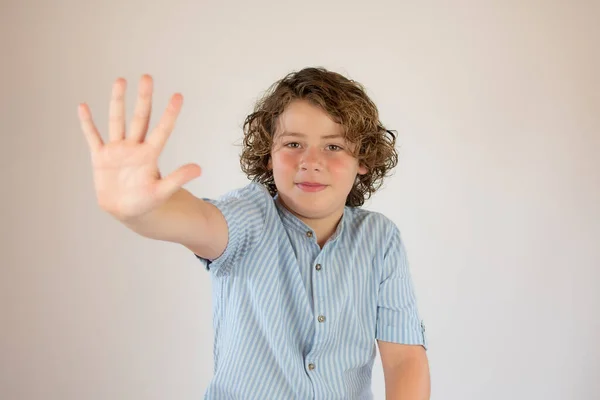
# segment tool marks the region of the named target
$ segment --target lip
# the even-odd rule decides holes
[[[296,183],[296,186],[302,190],[306,192],[317,192],[325,189],[326,185],[314,182],[298,182],[300,183]]]

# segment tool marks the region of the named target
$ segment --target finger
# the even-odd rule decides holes
[[[181,109],[183,98],[181,94],[177,93],[172,96],[172,97],[159,123],[152,133],[147,142],[153,145],[158,149],[162,150],[164,145],[174,128],[176,120]]]
[[[93,152],[98,150],[104,144],[100,134],[97,129],[93,121],[90,110],[87,104],[81,103],[78,107],[78,114],[81,128],[85,136],[90,149]]]
[[[200,167],[196,164],[188,164],[181,167],[161,180],[158,187],[159,195],[163,198],[167,198],[171,196],[183,186],[192,180],[200,176],[202,171]]]
[[[125,123],[125,106],[124,101],[126,86],[126,80],[119,77],[113,85],[109,110],[109,137],[111,141],[123,140],[126,128]]]
[[[153,81],[151,76],[146,74],[140,80],[136,105],[130,129],[129,140],[141,142],[144,140],[148,128],[152,103]]]

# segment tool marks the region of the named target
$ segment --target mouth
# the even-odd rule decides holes
[[[325,189],[328,186],[319,183],[311,182],[299,182],[301,183],[296,183],[296,186],[300,189],[306,192],[317,192]]]

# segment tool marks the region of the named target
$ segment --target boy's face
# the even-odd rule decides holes
[[[368,170],[358,164],[358,160],[352,156],[353,145],[346,142],[341,125],[334,122],[326,112],[304,100],[295,100],[288,105],[278,120],[278,126],[273,141],[269,168],[273,170],[274,180],[280,197],[284,204],[299,216],[308,219],[321,219],[340,216],[357,174],[365,174]]]

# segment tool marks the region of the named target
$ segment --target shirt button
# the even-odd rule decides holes
[[[309,371],[310,370],[314,370],[315,369],[315,365],[312,363],[311,362],[308,366]]]
[[[313,235],[312,231],[307,231],[306,234],[306,236],[310,238],[314,236]]]
[[[321,315],[319,316],[318,317],[318,321],[321,322],[321,323],[325,321],[325,316]]]
[[[320,271],[322,267],[321,264],[316,264],[315,269],[318,271]]]

